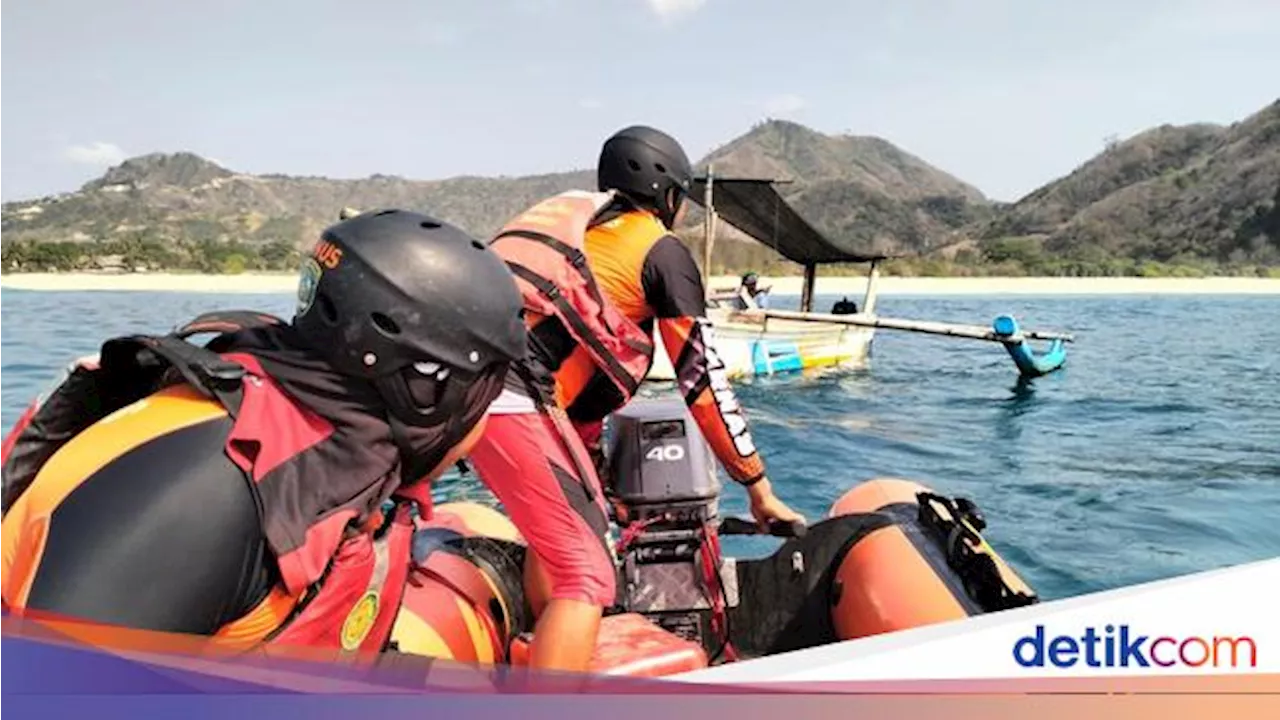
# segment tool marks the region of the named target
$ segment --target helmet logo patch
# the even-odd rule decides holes
[[[297,294],[297,307],[296,311],[298,315],[304,315],[311,307],[314,302],[322,272],[320,265],[314,258],[308,257],[303,260],[301,268]]]
[[[341,260],[343,254],[342,249],[333,243],[326,240],[320,240],[316,245],[313,252],[313,256],[326,268],[331,270],[337,268]]]

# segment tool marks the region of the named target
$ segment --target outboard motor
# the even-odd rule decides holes
[[[619,551],[621,561],[618,603],[625,611],[640,613],[671,632],[703,645],[711,656],[724,649],[721,628],[726,608],[738,604],[737,575],[733,558],[721,558],[716,533],[721,485],[716,472],[714,455],[682,400],[636,400],[612,416],[609,449],[610,469],[609,490],[622,529]]]

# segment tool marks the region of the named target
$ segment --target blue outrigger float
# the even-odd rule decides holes
[[[875,314],[880,263],[891,256],[850,247],[848,243],[826,237],[804,220],[778,193],[776,186],[786,180],[747,178],[718,178],[710,168],[707,175],[696,180],[691,197],[705,209],[703,279],[708,292],[709,315],[715,325],[715,346],[731,377],[780,375],[820,368],[857,369],[868,365],[875,329],[906,331],[1001,343],[1024,381],[1060,370],[1066,360],[1066,345],[1074,339],[1067,333],[1023,330],[1011,315],[997,316],[989,326],[971,325],[882,317]],[[711,289],[709,271],[717,221],[722,217],[736,229],[805,269],[798,312],[758,308],[747,294],[737,289]],[[830,313],[813,312],[817,265],[836,263],[868,263],[867,287],[860,307],[842,300]],[[674,372],[660,342],[649,380],[673,380]],[[1038,354],[1028,343],[1034,340],[1049,341],[1048,348]]]

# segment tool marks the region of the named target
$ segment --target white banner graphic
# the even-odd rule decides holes
[[[701,670],[670,677],[676,681],[729,683],[864,680],[1034,678],[1142,675],[1280,673],[1280,558],[1266,561],[1066,599],[966,619]]]

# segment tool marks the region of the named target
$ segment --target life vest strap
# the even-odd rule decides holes
[[[474,607],[495,648],[505,653],[505,646],[490,615],[492,605],[497,599],[492,589],[482,576],[483,570],[460,556],[449,552],[438,550],[430,554],[425,562],[417,564],[411,569],[409,583],[415,584],[414,575],[420,574],[441,583],[462,597]]]
[[[584,248],[586,231],[610,206],[617,194],[579,191],[567,191],[538,203],[503,226],[489,242],[519,280],[526,309],[541,315],[557,317],[577,346],[585,349],[596,367],[626,396],[634,395],[652,363],[653,342],[649,334],[610,302],[597,281]]]
[[[509,237],[517,237],[541,243],[549,247],[564,256],[574,267],[585,280],[589,291],[593,299],[601,306],[605,303],[585,254],[581,249],[573,247],[550,235],[526,229],[512,229],[501,233],[495,237],[493,242]]]
[[[508,261],[508,266],[516,276],[531,284],[550,301],[554,304],[561,317],[571,325],[574,333],[580,340],[588,345],[592,355],[604,364],[604,368],[614,382],[624,389],[628,396],[633,395],[638,388],[641,379],[633,377],[626,369],[600,341],[582,317],[554,283],[518,263]]]
[[[985,542],[974,527],[986,525],[975,507],[970,501],[959,501],[929,492],[919,492],[917,496],[919,521],[942,546],[948,565],[959,575],[971,597],[988,612],[1021,607],[1039,602],[1036,595],[1014,590],[1005,579],[993,557],[983,549]],[[945,510],[948,517],[938,510],[939,506]]]
[[[243,380],[247,371],[240,364],[222,359],[217,353],[171,335],[167,336],[138,336],[109,340],[102,348],[102,367],[110,369],[130,364],[137,368],[158,365],[160,360],[176,371],[194,388],[223,406],[232,418],[237,418],[243,401]]]
[[[135,335],[108,340],[101,348],[101,368],[113,372],[117,369],[129,372],[154,368],[162,362],[175,370],[198,391],[221,404],[232,418],[237,418],[243,401],[243,381],[247,371],[238,363],[224,359],[215,351],[188,341],[194,335],[208,333],[224,334],[255,328],[283,324],[281,320],[270,315],[251,311],[234,310],[203,313],[165,336]]]
[[[237,418],[242,404],[245,367],[224,359],[214,350],[186,341],[192,335],[212,332],[225,333],[284,322],[270,315],[249,311],[216,311],[203,314],[166,335],[135,335],[112,338],[102,343],[97,364],[78,363],[48,396],[32,405],[31,414],[6,438],[3,448],[4,478],[3,513],[23,494],[45,462],[75,435],[106,416],[161,389],[174,371],[197,391],[219,403],[233,419]]]
[[[731,640],[727,610],[727,603],[720,566],[722,558],[717,529],[709,523],[704,523],[701,530],[700,556],[702,561],[703,581],[711,609],[711,619],[712,629],[721,641],[721,650],[726,660],[733,662],[738,660],[738,654]]]
[[[530,391],[530,398],[540,414],[547,418],[554,428],[561,445],[574,467],[576,473],[575,478],[581,485],[588,500],[594,502],[596,493],[590,481],[590,470],[594,468],[594,463],[589,455],[585,458],[577,451],[583,444],[580,436],[563,410],[555,402],[543,397],[535,389],[537,384],[527,367],[522,364],[516,364],[516,371],[524,380]]]
[[[229,311],[214,311],[202,314],[176,329],[171,335],[184,339],[197,334],[210,333],[230,333],[262,327],[283,325],[284,321],[274,316],[259,312],[243,310],[231,310]]]
[[[550,235],[535,231],[523,229],[512,229],[501,233],[494,238],[493,242],[509,237],[518,237],[535,241],[544,244],[560,253],[570,260],[574,266],[582,270],[586,273],[590,273],[585,254],[579,249],[571,246]]]

